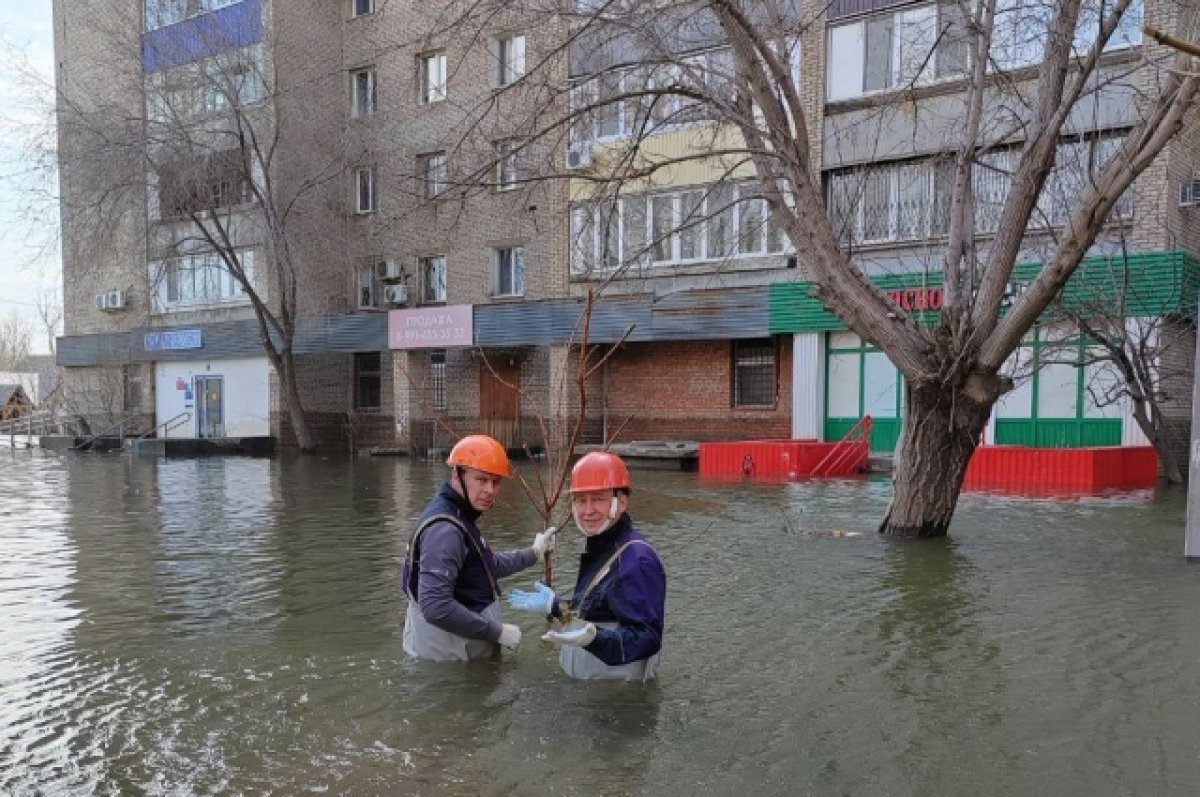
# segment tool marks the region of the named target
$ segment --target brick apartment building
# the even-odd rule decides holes
[[[257,287],[277,306],[270,230],[255,222],[263,210],[234,179],[220,179],[224,151],[210,146],[203,158],[165,157],[155,122],[189,108],[179,129],[236,132],[232,117],[253,120],[279,138],[271,166],[244,179],[271,180],[294,214],[297,370],[304,407],[321,445],[441,446],[455,430],[484,429],[512,445],[540,443],[537,418],[563,408],[557,388],[572,379],[580,297],[599,289],[588,342],[620,345],[588,385],[592,437],[717,439],[794,436],[834,440],[864,413],[876,417],[876,448],[890,449],[898,432],[902,387],[893,365],[810,300],[803,258],[777,229],[753,181],[751,164],[689,158],[728,143],[729,129],[677,96],[650,107],[614,98],[661,76],[646,64],[666,53],[673,80],[696,80],[717,95],[733,81],[731,54],[716,27],[696,26],[676,5],[656,4],[657,25],[679,36],[656,46],[596,24],[556,58],[562,31],[514,3],[483,21],[439,16],[437,8],[385,0],[82,0],[54,3],[59,71],[67,322],[58,357],[80,409],[111,421],[139,412],[145,426],[183,419],[167,435],[292,437],[250,301],[194,239],[194,226],[164,210],[186,174],[201,175],[201,201],[224,212]],[[790,65],[808,118],[813,162],[819,164],[832,218],[866,272],[926,303],[936,290],[945,151],[967,65],[949,5],[889,0],[784,3]],[[1095,257],[1132,251],[1148,284],[1180,284],[1143,312],[1194,318],[1193,272],[1199,243],[1190,201],[1199,126],[1192,124],[1133,188]],[[1070,367],[1037,374],[998,408],[989,439],[1072,445],[1141,441],[1127,410],[1088,406],[1085,369]],[[1153,70],[1135,68],[1144,47],[1135,24],[1119,32],[1101,66],[1110,86],[1073,125],[1044,207],[1045,228],[1032,231],[1023,259],[1033,263],[1058,224],[1076,172],[1096,167],[1134,123],[1132,92],[1154,80]],[[1037,44],[1018,41],[1019,13],[999,16],[995,67],[1018,86],[1034,78]],[[610,185],[603,179],[633,143],[643,159],[680,162]],[[1015,135],[989,153],[994,169],[976,191],[998,202]],[[131,119],[142,131],[142,152],[120,148],[99,161],[88,148],[129,134]],[[569,135],[543,136],[534,120],[559,114],[568,104],[578,113]],[[1146,14],[1163,23],[1166,3],[1151,3]]]

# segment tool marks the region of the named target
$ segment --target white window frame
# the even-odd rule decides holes
[[[418,258],[421,287],[421,304],[443,304],[447,301],[448,291],[448,274],[447,259],[445,255],[434,255]]]
[[[360,264],[358,271],[358,277],[356,295],[356,301],[359,309],[373,309],[379,306],[379,301],[381,294],[381,284],[378,278],[376,268],[377,259],[367,263]]]
[[[446,100],[448,94],[446,58],[445,52],[435,52],[422,55],[418,57],[419,88],[419,102],[424,105]]]
[[[211,306],[248,304],[250,300],[245,288],[228,270],[220,254],[213,252],[199,252],[150,263],[151,283],[155,285],[155,303],[157,312],[166,313]],[[235,250],[235,254],[249,282],[255,285],[254,254],[253,250]]]
[[[375,167],[360,167],[355,169],[355,214],[364,215],[378,212],[378,187]]]
[[[613,212],[617,213],[615,266],[605,264],[603,210],[592,203],[580,202],[571,207],[571,271],[576,274],[612,272],[614,268],[639,263],[653,268],[787,256],[793,251],[790,242],[770,220],[769,204],[758,189],[756,181],[731,181],[720,185],[732,191],[733,204],[713,196],[713,186],[698,186],[621,198]],[[710,253],[710,222],[718,209],[709,202],[721,202],[721,212],[729,214],[728,236],[733,248],[732,254],[715,256]],[[754,207],[767,218],[754,221],[757,244],[754,250],[742,251],[743,229],[749,207]],[[626,203],[634,200],[642,204],[642,230],[634,231],[629,225]],[[694,247],[690,256],[684,257],[684,235],[694,235]],[[670,216],[656,232],[656,219],[660,212]],[[699,209],[689,214],[697,200]],[[658,258],[655,254],[667,254],[666,258]],[[772,236],[772,229],[779,230],[779,234]]]
[[[497,146],[498,151],[496,185],[496,191],[509,191],[519,188],[525,180],[525,155],[522,141],[515,139],[499,142]]]
[[[526,38],[524,33],[514,33],[496,38],[494,42],[494,56],[496,60],[496,67],[493,79],[495,87],[503,87],[511,85],[516,82],[525,75],[526,67]]]
[[[494,247],[492,256],[493,264],[493,296],[498,298],[517,297],[524,296],[525,290],[524,277],[525,255],[524,247],[520,246]],[[505,273],[507,269],[508,274],[509,290],[504,291]]]
[[[430,200],[440,197],[447,189],[448,157],[445,151],[438,152],[428,153],[417,156],[419,194],[423,199]]]
[[[376,108],[377,87],[376,78],[376,72],[374,67],[364,67],[350,71],[351,103],[351,115],[355,118],[366,118],[374,115]]]
[[[375,10],[375,0],[350,0],[351,18],[358,18],[373,14]]]

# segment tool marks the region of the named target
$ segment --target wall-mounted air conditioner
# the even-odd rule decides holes
[[[406,305],[409,301],[409,290],[407,285],[388,285],[383,290],[383,295],[384,303],[388,305]]]
[[[376,278],[381,281],[395,281],[403,278],[403,273],[399,263],[393,258],[387,258],[376,263],[375,270]]]
[[[578,170],[587,168],[592,165],[592,150],[590,146],[585,144],[577,144],[568,148],[566,165],[568,170]]]
[[[127,298],[125,292],[120,290],[114,290],[96,294],[94,298],[94,303],[96,308],[104,312],[123,310],[126,306]]]

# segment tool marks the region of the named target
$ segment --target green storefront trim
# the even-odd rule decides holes
[[[1083,261],[1064,289],[1064,300],[1069,309],[1080,309],[1099,304],[1111,308],[1124,297],[1124,316],[1129,317],[1152,317],[1172,314],[1195,319],[1200,286],[1197,261],[1182,251],[1162,251],[1119,257],[1090,258]],[[787,334],[840,331],[847,327],[812,294],[812,282],[796,282],[771,285],[769,297],[769,329],[772,334]],[[884,292],[940,288],[943,283],[941,272],[917,272],[876,277],[874,281]],[[1018,264],[1011,280],[1016,288],[1031,282],[1043,268],[1041,263]],[[918,323],[934,324],[937,317],[936,311],[912,311]]]
[[[1123,296],[1125,317],[1153,317],[1168,315],[1195,318],[1200,284],[1197,261],[1180,251],[1137,254],[1126,258],[1096,258],[1085,260],[1065,288],[1064,297],[1068,309],[1085,309],[1090,305],[1116,306]],[[1011,445],[1065,448],[1121,445],[1122,419],[1082,417],[1084,400],[1081,374],[1076,404],[1078,409],[1076,418],[1041,418],[1037,413],[1040,379],[1033,377],[1032,418],[997,418],[995,422],[995,443]],[[811,282],[772,285],[770,295],[770,329],[773,334],[837,332],[847,328],[811,294]],[[914,273],[879,277],[874,281],[883,291],[915,291],[920,293],[942,287],[941,274]],[[900,417],[875,417],[871,449],[880,452],[893,451],[900,433]],[[829,415],[829,378],[826,372],[824,439],[840,440],[859,419]],[[1020,264],[1014,272],[1013,283],[1019,286],[1032,280],[1041,269],[1041,263]],[[858,348],[826,347],[825,369],[829,369],[829,353],[865,353],[878,350],[864,340]],[[937,311],[912,311],[918,323],[931,324],[937,321]],[[860,410],[864,401],[865,375],[859,370]],[[897,375],[898,390],[902,393],[904,377]],[[1032,344],[1040,350],[1040,341]]]

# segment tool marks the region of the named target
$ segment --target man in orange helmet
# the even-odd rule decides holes
[[[634,527],[627,512],[631,483],[625,463],[613,454],[597,451],[583,456],[572,469],[570,492],[574,522],[587,538],[571,602],[560,601],[549,587],[538,583],[533,591],[513,590],[507,599],[513,608],[544,613],[565,622],[565,628],[548,632],[542,639],[560,645],[560,666],[569,676],[582,679],[648,680],[655,677],[664,627],[666,580],[664,568],[656,551]]]
[[[441,661],[460,661],[497,656],[501,647],[512,649],[518,645],[522,634],[517,626],[501,623],[498,580],[535,564],[554,545],[554,528],[536,535],[531,547],[500,554],[491,551],[475,522],[495,503],[502,480],[510,476],[509,459],[500,443],[487,435],[464,436],[452,449],[447,461],[452,473],[419,518],[407,549],[403,570],[404,590],[409,599],[403,636],[404,651],[419,658]]]

